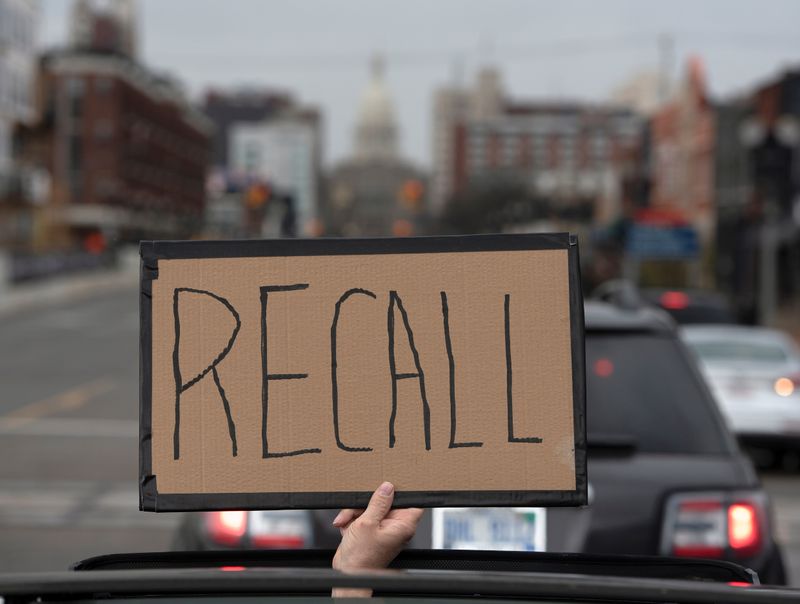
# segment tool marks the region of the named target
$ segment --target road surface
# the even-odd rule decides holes
[[[14,310],[0,315],[0,538],[0,571],[61,570],[79,559],[103,553],[168,549],[179,516],[139,512],[137,495],[138,349],[138,310],[136,276],[132,272],[129,285],[110,291],[106,287],[87,297]],[[800,585],[800,474],[773,473],[763,477],[775,503],[776,531],[784,546],[793,583]]]
[[[138,473],[138,312],[135,274],[131,274],[130,286],[64,303],[7,312],[0,318],[0,532],[0,567],[3,571],[63,569],[76,560],[93,555],[118,551],[167,549],[178,516],[148,514],[138,511],[137,477]]]

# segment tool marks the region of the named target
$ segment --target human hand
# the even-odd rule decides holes
[[[385,481],[373,494],[366,510],[343,509],[334,520],[333,525],[340,529],[342,540],[333,559],[333,569],[346,571],[386,568],[414,535],[423,510],[418,508],[398,509],[391,509],[394,496],[394,485]],[[371,590],[351,589],[334,589],[332,595],[336,597],[371,596]]]

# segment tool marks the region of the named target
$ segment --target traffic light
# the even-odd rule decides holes
[[[418,180],[412,179],[404,182],[399,193],[400,201],[408,210],[415,211],[419,210],[424,196],[424,185]]]
[[[271,200],[272,192],[269,186],[263,183],[254,183],[248,188],[245,195],[245,200],[248,208],[255,210],[261,208]]]

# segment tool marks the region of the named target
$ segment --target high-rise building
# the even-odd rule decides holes
[[[499,117],[484,121],[467,121],[457,127],[454,170],[455,193],[464,192],[472,187],[499,181],[516,183],[536,198],[545,199],[562,208],[581,204],[590,206],[596,222],[609,222],[620,209],[622,180],[621,167],[626,157],[639,149],[644,123],[642,118],[627,110],[588,104],[508,103]]]
[[[597,222],[608,222],[618,217],[621,207],[624,184],[631,166],[644,144],[645,119],[632,110],[613,105],[569,102],[519,102],[505,95],[499,73],[493,69],[484,69],[478,74],[474,86],[468,89],[454,87],[438,90],[434,100],[434,169],[432,189],[435,208],[439,213],[447,202],[460,194],[495,183],[512,184],[527,192],[530,197],[545,200],[555,207],[585,206]]]
[[[261,123],[285,110],[295,107],[295,102],[289,93],[271,90],[251,89],[226,90],[212,89],[206,93],[202,109],[215,126],[212,142],[212,165],[215,170],[224,172],[230,168],[229,155],[231,126],[245,123]]]
[[[456,127],[468,114],[468,107],[469,97],[466,91],[458,87],[439,88],[435,93],[432,125],[433,163],[430,198],[432,213],[440,213],[448,198],[455,189],[454,157],[456,142]]]
[[[208,209],[206,228],[209,234],[231,238],[246,236],[319,235],[322,147],[322,117],[316,108],[300,104],[290,93],[270,89],[240,88],[231,90],[214,89],[207,92],[203,106],[204,114],[215,124],[212,145],[212,170],[208,188]],[[254,187],[271,193],[270,202],[247,202],[249,192]],[[264,196],[260,193],[254,193],[256,199]]]
[[[435,214],[440,213],[444,205],[455,191],[455,155],[457,126],[468,120],[484,122],[497,116],[502,112],[504,103],[504,93],[500,74],[497,69],[487,67],[480,71],[472,88],[466,89],[458,83],[438,89],[434,94],[433,118],[432,122],[433,166],[430,197],[431,212]]]
[[[12,128],[16,122],[29,120],[33,114],[33,81],[35,66],[35,39],[39,16],[38,2],[34,0],[0,0],[0,178],[10,170],[12,151]]]
[[[317,234],[318,225],[321,164],[321,138],[319,113],[312,110],[287,110],[263,122],[239,122],[231,126],[229,136],[229,164],[232,171],[243,176],[248,181],[266,183],[278,191],[285,198],[290,197],[298,234],[307,236]],[[274,236],[279,233],[267,233]]]

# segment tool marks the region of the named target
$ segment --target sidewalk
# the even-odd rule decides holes
[[[133,288],[137,286],[139,275],[139,263],[138,250],[127,250],[120,254],[119,265],[114,269],[100,270],[51,278],[43,281],[15,286],[7,286],[0,288],[0,317],[4,317],[22,310],[37,308],[78,300],[91,294],[115,290],[128,287]]]

